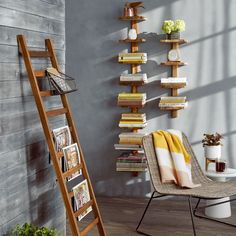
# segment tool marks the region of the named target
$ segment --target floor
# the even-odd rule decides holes
[[[178,201],[168,200],[154,200],[151,205],[146,215],[141,228],[140,229],[153,236],[188,236],[193,235],[190,216],[188,208],[187,202],[179,200]],[[147,199],[129,199],[107,198],[101,198],[97,199],[103,219],[107,236],[131,236],[140,235],[135,232],[135,229],[140,218],[147,203]],[[195,221],[197,236],[236,236],[236,228],[196,218]],[[236,222],[236,204],[232,206],[233,215],[230,219],[226,219],[230,222]],[[97,230],[93,229],[87,236],[98,236]],[[70,230],[68,224],[67,231],[67,236],[71,236]],[[83,228],[84,224],[79,226]],[[90,217],[88,216],[86,220]]]

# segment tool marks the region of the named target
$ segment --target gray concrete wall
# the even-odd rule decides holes
[[[146,43],[141,45],[140,51],[147,52],[149,57],[148,63],[141,67],[143,71],[148,73],[150,82],[139,90],[147,92],[149,102],[143,110],[147,115],[148,123],[147,132],[159,129],[173,128],[182,130],[188,135],[200,162],[204,163],[203,150],[200,142],[204,133],[217,131],[224,135],[223,157],[227,158],[231,167],[236,167],[236,160],[235,156],[236,150],[236,125],[235,118],[236,96],[236,68],[235,63],[236,49],[236,0],[159,0],[145,0],[144,16],[148,17],[148,21],[139,24],[141,34],[147,39]],[[118,134],[122,131],[117,127],[121,113],[129,110],[117,106],[117,93],[130,90],[118,84],[120,74],[129,68],[117,63],[117,54],[123,50],[128,49],[129,45],[121,44],[117,41],[126,36],[129,23],[117,20],[122,13],[123,6],[125,1],[117,0],[97,0],[93,1],[71,0],[66,3],[66,72],[78,79],[79,93],[70,97],[78,129],[91,177],[97,194],[109,196],[144,196],[150,191],[148,174],[142,174],[135,178],[129,173],[120,173],[115,171],[116,158],[119,154],[112,146],[118,142]],[[180,112],[178,118],[171,119],[169,113],[158,109],[158,97],[168,95],[168,90],[160,88],[159,83],[160,78],[170,75],[169,69],[159,65],[161,61],[166,60],[166,54],[169,46],[159,43],[162,20],[179,18],[186,20],[186,31],[182,36],[191,42],[181,47],[181,54],[184,61],[188,62],[189,66],[180,68],[180,76],[187,76],[189,80],[188,86],[180,91],[181,95],[187,96],[190,106],[185,110]]]
[[[28,0],[0,0],[0,70],[1,74],[0,79],[0,153],[1,157],[0,166],[0,235],[6,235],[16,224],[33,223],[40,226],[44,225],[55,228],[64,234],[65,228],[65,213],[63,203],[58,188],[56,187],[54,171],[48,160],[48,151],[38,114],[25,69],[23,60],[19,58],[16,37],[17,33],[26,35],[28,45],[35,50],[45,49],[44,38],[53,38],[61,64],[64,68],[65,52],[65,41],[64,37],[65,27],[64,19],[65,11],[65,0],[36,0],[32,1]],[[37,69],[44,68],[48,65],[48,61],[37,59],[33,61],[33,66]],[[59,100],[54,98],[46,100],[46,107],[51,108],[59,105]],[[56,119],[52,120],[52,127],[56,126],[60,126],[64,123],[62,119]]]

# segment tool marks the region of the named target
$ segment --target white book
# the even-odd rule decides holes
[[[120,81],[147,81],[147,74],[145,73],[143,74],[122,74],[120,77]]]
[[[188,106],[188,102],[184,102],[186,103],[161,103],[163,104],[159,103],[159,107],[184,107],[184,108]]]
[[[118,150],[133,150],[142,151],[143,149],[141,145],[132,145],[118,144],[114,144],[115,149]]]
[[[186,100],[186,96],[182,97],[178,97],[180,96],[176,97],[175,96],[173,97],[169,96],[171,97],[161,97],[160,99],[164,101],[165,100],[172,100],[181,99]]]
[[[187,82],[187,78],[185,77],[169,77],[167,78],[161,78],[161,83],[186,83]]]

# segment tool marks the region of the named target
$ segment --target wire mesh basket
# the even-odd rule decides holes
[[[60,72],[54,68],[47,68],[46,70],[46,74],[48,78],[51,90],[57,91],[57,93],[62,94],[70,93],[76,91],[77,89],[75,79],[61,72]]]

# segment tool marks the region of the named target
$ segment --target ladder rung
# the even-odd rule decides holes
[[[32,51],[29,51],[30,56],[33,57],[49,57],[52,55],[47,51],[36,51],[30,50]]]
[[[81,231],[80,235],[82,236],[86,235],[89,231],[99,223],[99,219],[97,218],[95,218],[88,226],[83,229],[83,231]]]
[[[82,169],[82,164],[79,164],[75,167],[74,167],[63,173],[63,177],[65,178],[70,176],[74,173]]]
[[[70,198],[74,197],[74,195],[73,191],[71,192],[68,193],[68,194]]]
[[[93,205],[93,200],[92,199],[86,203],[78,210],[74,213],[74,216],[77,217],[79,216],[90,207]]]
[[[68,112],[67,108],[58,108],[60,109],[51,110],[46,112],[47,116],[52,117],[52,116],[56,116],[60,115],[65,114]]]
[[[37,78],[42,78],[46,76],[46,74],[44,70],[35,70],[34,73]]]
[[[58,158],[62,158],[64,155],[63,151],[59,151],[61,152],[57,152],[57,156]]]
[[[47,90],[43,91],[40,91],[40,95],[43,97],[53,96],[54,94],[51,92],[53,91]]]

